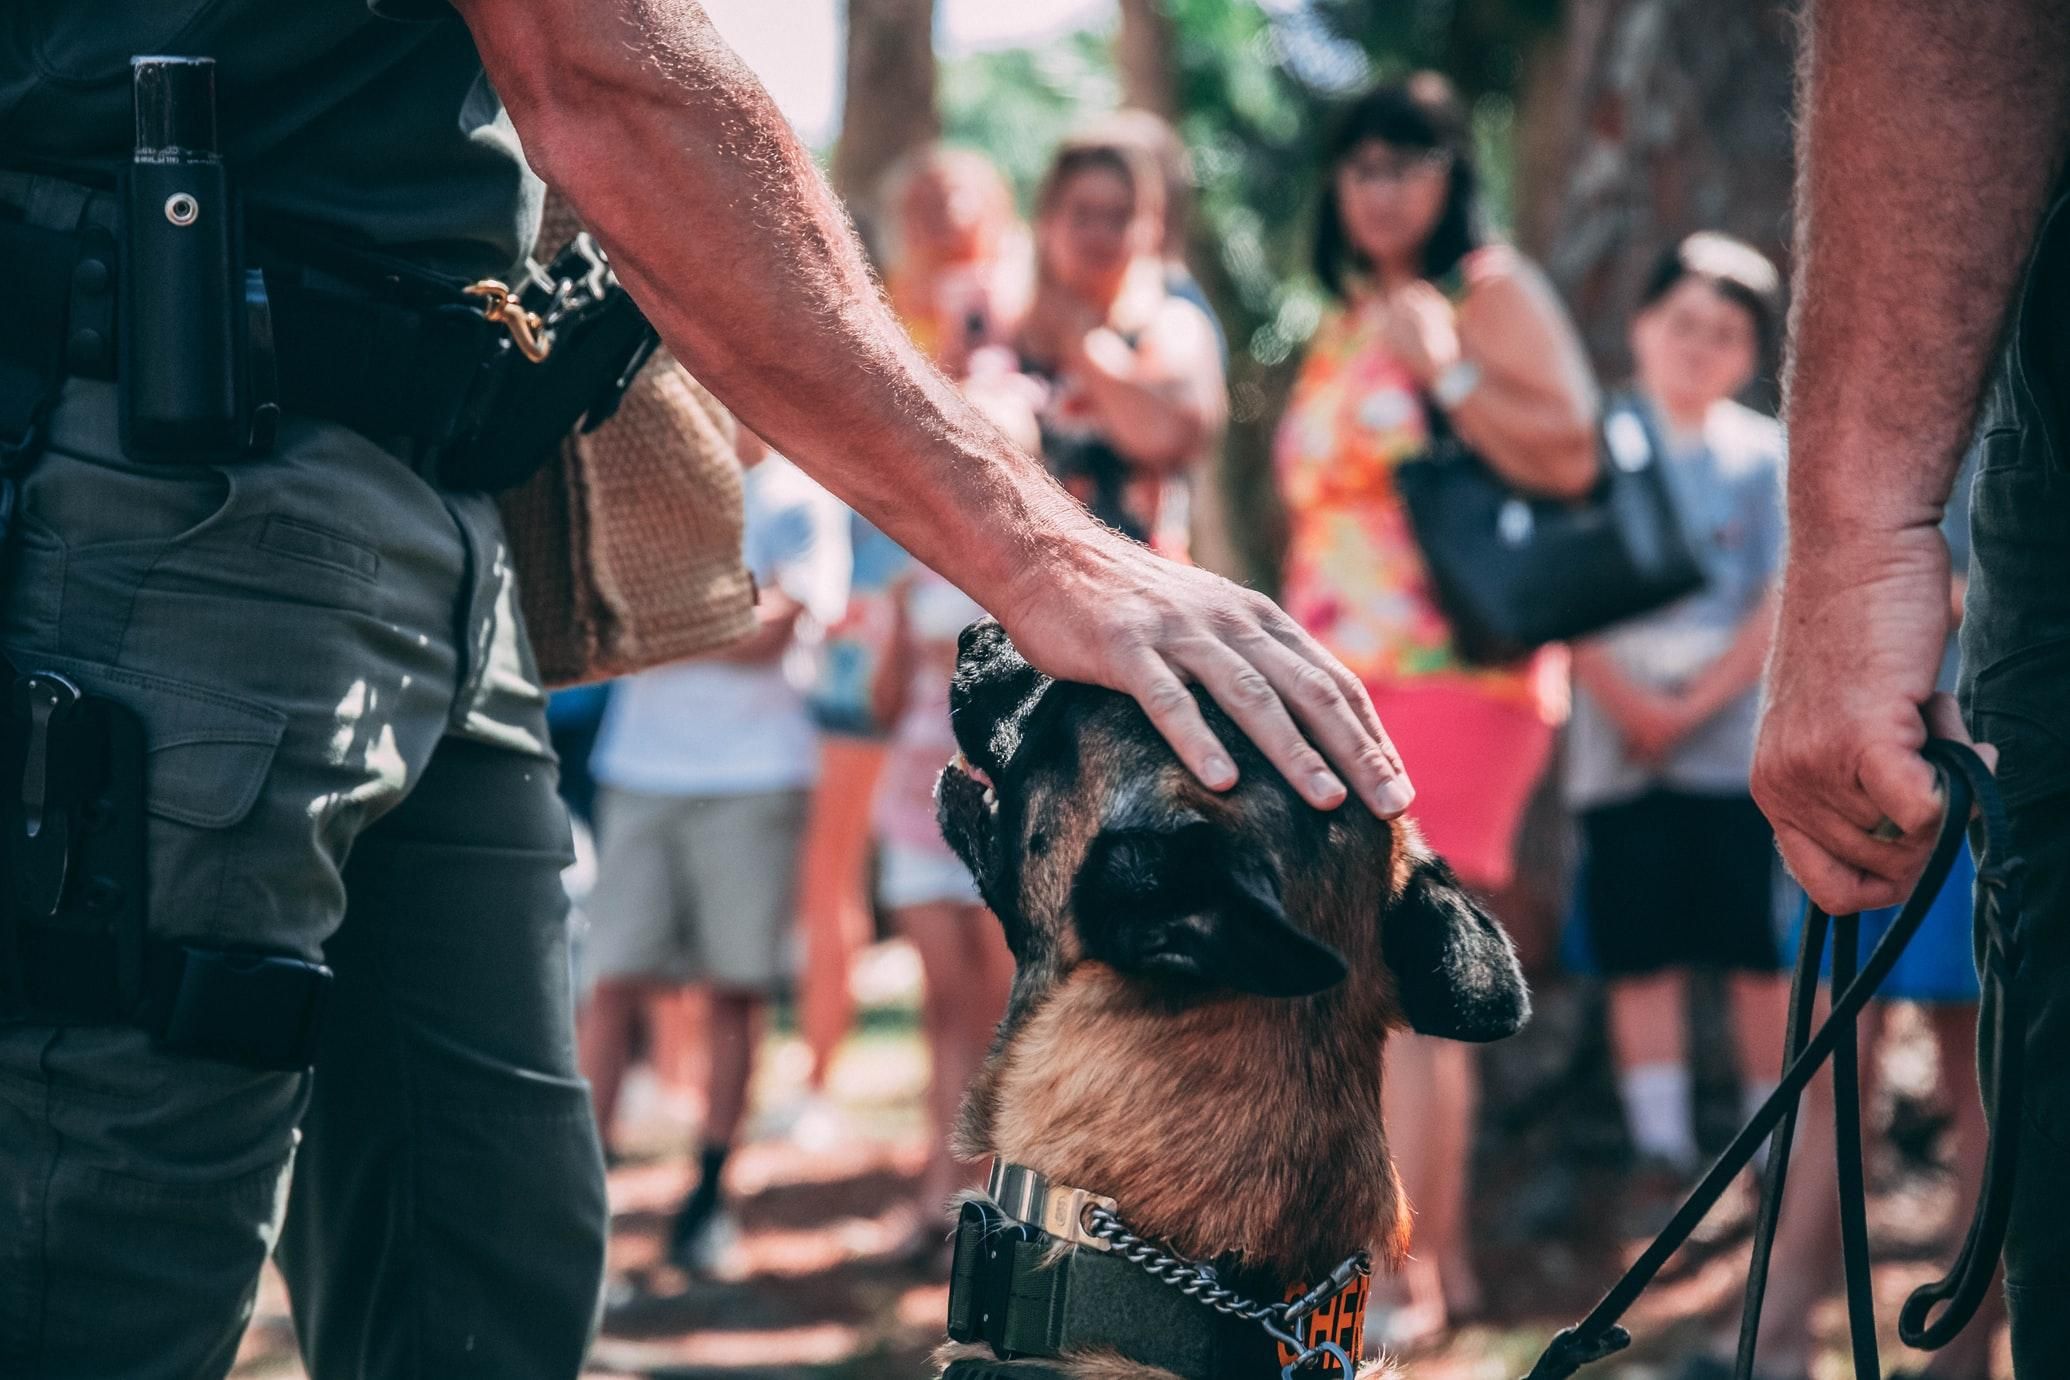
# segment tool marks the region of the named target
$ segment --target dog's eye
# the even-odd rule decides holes
[[[1048,852],[1050,845],[1050,839],[1047,833],[1039,829],[1030,834],[1026,842],[1025,851],[1030,857],[1042,857]]]

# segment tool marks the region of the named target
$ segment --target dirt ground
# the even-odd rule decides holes
[[[625,1163],[611,1174],[613,1296],[585,1378],[651,1377],[656,1380],[907,1380],[928,1374],[926,1355],[941,1338],[946,1272],[893,1261],[925,1143],[916,1107],[926,1065],[902,994],[894,991],[845,1050],[834,1077],[843,1128],[835,1143],[801,1148],[782,1125],[801,1088],[805,1052],[790,1036],[773,1037],[765,1059],[754,1142],[737,1154],[731,1172],[744,1239],[724,1281],[691,1281],[657,1261],[668,1214],[687,1187],[690,1110],[650,1087],[629,1096]],[[1621,1147],[1598,1090],[1559,1075],[1578,1014],[1541,1002],[1545,1033],[1486,1067],[1490,1105],[1477,1166],[1475,1252],[1489,1295],[1487,1311],[1441,1347],[1397,1358],[1408,1380],[1515,1380],[1527,1371],[1547,1338],[1583,1313],[1641,1243],[1619,1239]],[[1746,1274],[1746,1234],[1732,1232],[1674,1265],[1630,1319],[1639,1341],[1630,1352],[1583,1373],[1593,1380],[1670,1380],[1681,1361],[1732,1318]],[[1939,1272],[1953,1215],[1964,1211],[1914,1135],[1910,1154],[1886,1152],[1877,1166],[1871,1228],[1878,1244],[1877,1291],[1888,1368],[1901,1363],[1893,1323],[1905,1292]],[[236,1376],[241,1380],[300,1378],[283,1291],[269,1274]],[[1849,1372],[1843,1353],[1828,1349],[1817,1380],[1838,1380]],[[1824,1321],[1833,1348],[1843,1344],[1837,1306]]]

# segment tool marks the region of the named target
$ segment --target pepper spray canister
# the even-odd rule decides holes
[[[243,446],[240,400],[243,294],[236,209],[218,142],[214,59],[202,57],[142,56],[131,58],[135,137],[132,159],[123,176],[124,215],[121,319],[118,370],[124,448],[147,459],[206,459]]]

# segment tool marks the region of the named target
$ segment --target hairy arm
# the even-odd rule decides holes
[[[1800,90],[1795,286],[1787,390],[1791,540],[1753,787],[1793,868],[1817,901],[1836,912],[1896,902],[1917,873],[1939,808],[1931,770],[1918,755],[1928,730],[1961,732],[1950,707],[1932,696],[1947,622],[1949,556],[1937,529],[2046,199],[2061,166],[2070,111],[2070,12],[2053,0],[1951,6],[1935,0],[1815,0],[1809,7]],[[1865,836],[1886,817],[1907,833],[1894,843]]]
[[[535,168],[568,198],[609,251],[614,268],[684,365],[753,429],[929,565],[955,568],[981,602],[1001,601],[1019,563],[1084,524],[1035,463],[1010,447],[919,354],[884,306],[841,208],[771,101],[694,4],[657,0],[464,0],[460,6]]]
[[[1790,512],[1832,542],[1926,528],[1938,523],[1962,457],[2018,279],[2063,155],[2070,110],[2070,16],[2052,0],[2013,0],[1973,7],[1918,0],[1820,0],[1812,5],[1803,72],[1795,284],[1786,412],[1794,459],[1789,472]]]
[[[675,355],[756,433],[995,613],[1033,663],[1050,673],[1131,693],[1193,772],[1215,789],[1234,784],[1235,766],[1195,706],[1186,682],[1202,683],[1311,803],[1328,809],[1346,796],[1333,761],[1362,800],[1384,815],[1399,814],[1411,797],[1406,775],[1357,680],[1266,599],[1165,561],[1102,530],[922,359],[881,301],[841,208],[765,92],[726,46],[694,0],[455,0],[535,168],[568,197]]]

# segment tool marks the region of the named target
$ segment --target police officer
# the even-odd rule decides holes
[[[17,0],[0,35],[0,245],[24,291],[0,332],[0,440],[14,506],[0,644],[16,669],[134,713],[147,739],[144,811],[150,1014],[93,1017],[77,992],[102,982],[20,903],[0,940],[0,1269],[0,1375],[209,1377],[228,1370],[264,1258],[277,1244],[305,1354],[315,1375],[571,1376],[597,1307],[606,1215],[597,1139],[571,1049],[561,868],[568,845],[542,709],[492,501],[444,468],[485,323],[425,287],[507,277],[533,236],[543,176],[567,191],[671,350],[759,433],[1000,616],[1037,665],[1134,694],[1206,785],[1227,787],[1234,771],[1185,687],[1203,684],[1314,804],[1401,812],[1410,784],[1356,683],[1262,597],[1161,560],[1097,527],[921,362],[882,307],[839,208],[772,104],[689,0],[330,0],[280,7],[242,0]],[[239,349],[274,373],[280,415],[238,455],[135,445],[136,379],[190,357],[106,311],[170,280],[113,278],[160,205],[125,205],[113,174],[134,145],[130,58],[150,52],[214,57],[223,156],[246,210],[244,249],[272,297]],[[10,721],[18,740],[55,711],[32,704]],[[322,1009],[307,976],[320,959],[336,972]],[[170,222],[208,226],[189,206],[165,199]]]
[[[2022,1378],[2062,1375],[2070,1352],[2070,1204],[2061,1167],[2070,1136],[2070,731],[2070,489],[2063,406],[2070,395],[2070,208],[2061,181],[2070,132],[2070,10],[2052,0],[1949,7],[1932,0],[1821,0],[1809,7],[1807,76],[1800,92],[1800,176],[1789,410],[1791,538],[1767,710],[1757,749],[1754,787],[1790,864],[1817,903],[1838,914],[1897,902],[1920,872],[1940,818],[1933,771],[1918,754],[1928,732],[1967,740],[1964,721],[2003,755],[2000,782],[2026,872],[2027,1097],[2018,1135],[2019,1167],[2004,1260],[2015,1370]],[[1937,526],[1966,448],[1977,452],[1959,706],[1933,690],[1948,624],[1949,555]]]

